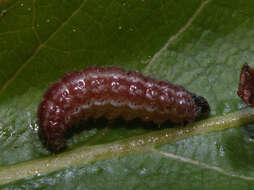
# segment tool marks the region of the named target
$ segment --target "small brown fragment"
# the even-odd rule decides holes
[[[253,69],[246,63],[245,63],[242,68],[240,75],[240,80],[237,94],[238,94],[239,98],[240,96],[244,102],[249,106],[254,107],[254,69]]]
[[[7,9],[6,11],[5,9],[1,11],[0,15],[3,16],[7,13]]]

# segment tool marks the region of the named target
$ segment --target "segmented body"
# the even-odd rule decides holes
[[[201,115],[206,114],[210,111],[209,105],[204,98],[197,96],[180,86],[174,85],[167,81],[161,81],[143,75],[135,71],[128,72],[121,68],[115,67],[104,68],[100,67],[89,67],[80,72],[72,72],[66,75],[58,82],[51,85],[44,95],[43,100],[39,106],[38,111],[38,122],[40,135],[49,149],[55,152],[66,146],[64,135],[68,129],[82,120],[104,116],[109,119],[120,117],[126,120],[131,120],[135,118],[139,118],[145,121],[151,121],[158,124],[168,121],[175,122],[192,121]]]

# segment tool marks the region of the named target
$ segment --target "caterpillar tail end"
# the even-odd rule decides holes
[[[66,148],[67,144],[66,146],[66,140],[64,138],[63,134],[59,134],[51,136],[44,135],[46,134],[41,130],[39,130],[39,137],[46,148],[50,151],[54,153],[58,153],[62,151],[62,150]]]

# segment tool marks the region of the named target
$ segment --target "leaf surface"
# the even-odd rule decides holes
[[[56,159],[41,144],[37,135],[36,110],[44,92],[50,84],[56,81],[65,73],[75,70],[79,70],[89,65],[106,66],[110,65],[121,66],[127,69],[134,69],[161,79],[167,79],[207,98],[212,110],[210,117],[222,120],[229,117],[223,114],[232,112],[242,114],[235,114],[229,127],[244,126],[252,120],[252,111],[247,109],[247,118],[240,112],[235,111],[246,107],[236,95],[241,65],[246,61],[252,66],[253,56],[254,26],[253,22],[254,10],[252,1],[230,0],[182,0],[178,1],[168,0],[137,0],[123,1],[103,0],[43,1],[29,0],[23,1],[5,0],[0,2],[0,150],[0,172],[20,171],[23,166],[27,167],[28,177],[18,180],[14,177],[0,187],[4,189],[22,188],[27,189],[85,189],[170,189],[250,189],[254,186],[253,159],[254,152],[253,143],[247,135],[245,128],[234,128],[226,130],[217,127],[197,133],[186,127],[181,135],[182,128],[158,129],[154,126],[139,122],[128,123],[121,121],[110,122],[102,120],[89,124],[85,129],[68,140],[68,150],[55,162],[56,170],[47,169],[42,173],[36,173],[37,163]],[[102,147],[102,152],[112,145],[120,144],[126,146],[134,140],[140,140],[145,136],[148,140],[139,148],[137,147],[123,153],[113,152],[110,157],[105,153],[90,159],[89,155],[96,153],[97,147]],[[76,164],[72,157],[79,149],[93,152]],[[162,140],[169,131],[173,131],[168,139]],[[147,141],[158,138],[154,144]],[[62,167],[58,167],[62,163],[60,158],[65,158]],[[237,117],[239,122],[233,125]],[[205,120],[206,127],[210,120]]]

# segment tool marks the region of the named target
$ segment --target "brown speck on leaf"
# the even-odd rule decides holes
[[[7,10],[3,9],[5,10],[2,10],[0,15],[3,16],[7,13]]]
[[[249,106],[254,107],[254,69],[253,69],[246,63],[245,63],[242,68],[240,75],[240,80],[237,94],[238,94],[239,98],[240,96],[244,102]]]

